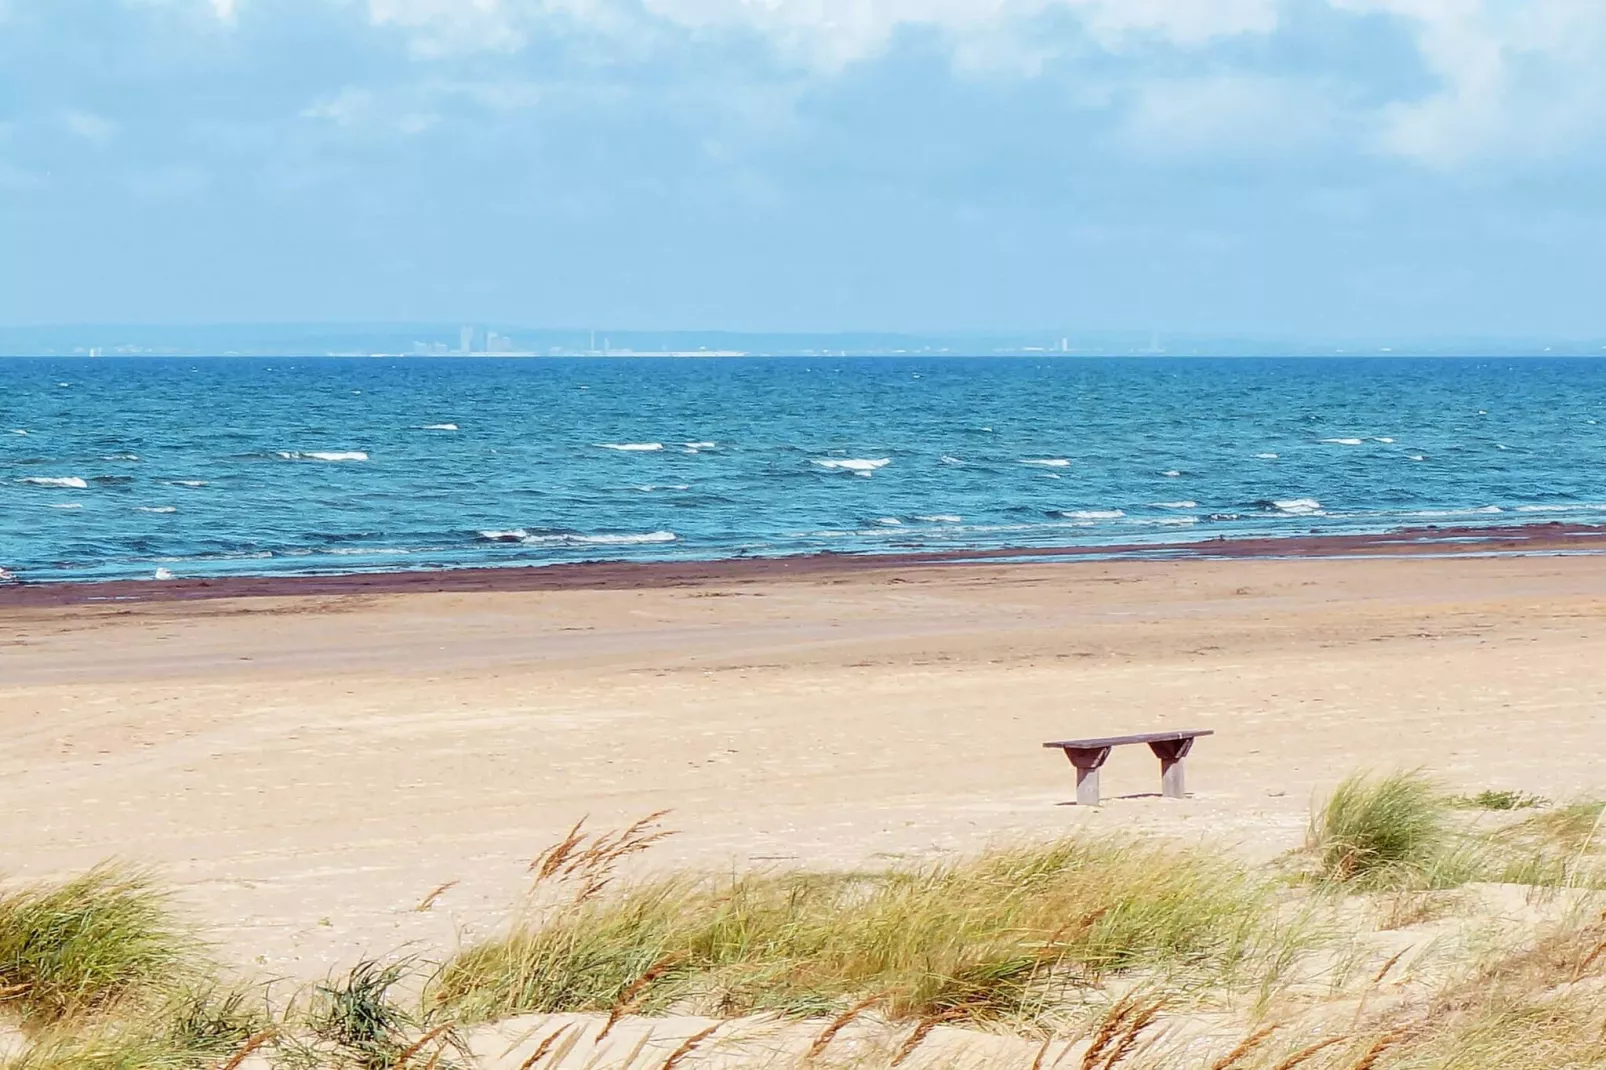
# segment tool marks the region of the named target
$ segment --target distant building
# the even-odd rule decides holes
[[[460,339],[459,352],[465,355],[473,352],[473,343],[475,331],[472,326],[464,326],[460,328]]]

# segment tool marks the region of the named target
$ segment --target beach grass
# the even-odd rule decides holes
[[[1421,772],[1411,771],[1375,776],[1355,773],[1341,782],[1313,816],[1307,845],[1316,858],[1321,878],[1334,884],[1370,887],[1404,884],[1429,884],[1447,880],[1453,837],[1449,817],[1451,799],[1435,782]]]
[[[132,997],[161,999],[197,973],[199,945],[192,934],[171,914],[167,897],[146,872],[124,866],[108,863],[67,881],[26,886],[0,894],[0,987],[4,1007],[27,1028],[40,1028]]]
[[[894,1019],[1032,1021],[1063,1001],[1067,991],[1096,984],[1108,974],[1139,969],[1170,974],[1230,975],[1266,939],[1274,910],[1271,885],[1203,853],[1144,844],[1072,839],[1037,846],[1003,848],[951,862],[842,873],[787,871],[726,877],[680,874],[626,886],[607,896],[586,892],[597,880],[582,868],[569,876],[581,892],[565,897],[539,896],[507,935],[467,948],[444,965],[429,989],[434,1012],[473,1021],[529,1012],[681,1009],[726,1016],[768,1011],[798,1016],[836,1014],[860,1003]]]
[[[1606,898],[1597,889],[1603,806],[1599,802],[1465,810],[1426,776],[1408,773],[1349,777],[1314,812],[1304,858],[1315,880],[1150,838],[1089,836],[997,846],[972,855],[843,872],[788,868],[723,874],[625,865],[669,836],[657,814],[618,831],[573,830],[532,862],[530,892],[510,928],[432,963],[423,958],[365,959],[275,1003],[266,990],[225,981],[147,873],[108,865],[71,880],[22,886],[0,897],[0,943],[9,971],[0,1013],[19,1026],[20,1049],[0,1061],[2,1070],[460,1070],[553,1067],[570,1055],[607,1068],[609,1032],[629,1032],[616,1049],[653,1070],[730,1059],[726,1032],[773,1023],[794,1038],[746,1067],[1076,1066],[1089,1070],[1429,1070],[1606,1066]],[[585,1016],[534,1023],[514,1062],[476,1062],[473,1037],[510,1019],[547,1013]],[[1520,925],[1486,902],[1513,902],[1509,889],[1458,887],[1462,882],[1499,880],[1540,890]],[[989,1064],[971,1060],[963,1046],[981,1032],[1009,1035],[1016,1046]],[[656,1021],[690,1015],[700,1024],[644,1049]]]

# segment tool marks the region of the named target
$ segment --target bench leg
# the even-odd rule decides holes
[[[1077,787],[1077,804],[1081,806],[1098,806],[1100,802],[1100,785],[1099,770],[1109,756],[1111,747],[1090,749],[1065,748],[1065,754],[1076,769]]]
[[[1164,797],[1181,799],[1186,796],[1184,761],[1194,741],[1192,737],[1180,740],[1152,742],[1148,745],[1161,762],[1161,792]]]

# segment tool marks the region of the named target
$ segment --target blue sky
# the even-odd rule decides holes
[[[478,320],[536,325],[800,330],[1008,328],[1185,330],[1300,336],[1606,334],[1602,257],[1606,250],[1606,2],[1589,0],[0,0],[0,324]]]

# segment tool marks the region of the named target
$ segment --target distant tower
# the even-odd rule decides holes
[[[466,355],[472,352],[472,348],[474,333],[474,327],[466,325],[460,328],[460,341],[459,352]]]

